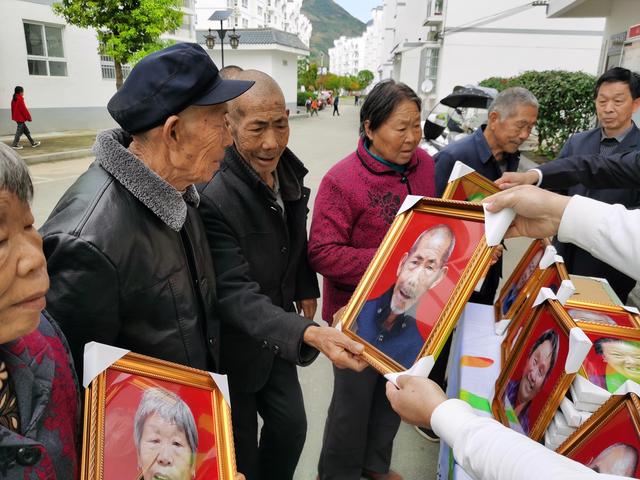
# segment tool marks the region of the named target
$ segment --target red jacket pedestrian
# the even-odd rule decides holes
[[[33,121],[29,111],[26,106],[24,99],[23,93],[19,93],[14,95],[14,99],[12,100],[11,105],[12,120],[19,123],[23,123],[29,121]]]

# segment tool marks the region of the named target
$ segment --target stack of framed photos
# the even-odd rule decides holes
[[[558,448],[557,452],[583,464],[602,474],[608,474],[634,478],[640,478],[640,402],[635,393],[629,393],[625,395],[614,395],[599,409],[574,433]]]
[[[437,356],[451,333],[474,287],[488,268],[493,248],[488,246],[485,237],[483,207],[478,204],[425,198],[418,201],[413,207],[397,216],[344,311],[341,328],[345,334],[365,345],[364,359],[383,374],[409,370],[420,358]]]
[[[128,353],[97,375],[85,391],[85,406],[81,480],[121,479],[142,480],[160,479],[189,480],[195,479],[230,480],[235,479],[236,469],[230,411],[229,406],[210,373],[132,353]]]
[[[540,440],[569,388],[577,370],[568,366],[576,361],[576,353],[571,351],[570,338],[576,325],[557,300],[549,299],[532,309],[531,318],[522,324],[522,331],[518,336],[511,351],[502,366],[501,372],[496,382],[492,410],[494,417],[507,426],[526,435],[535,440]],[[580,357],[578,365],[583,361]]]

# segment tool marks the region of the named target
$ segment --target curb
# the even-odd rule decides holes
[[[48,162],[60,161],[93,156],[93,152],[91,148],[86,149],[82,149],[66,151],[44,154],[25,157],[21,157],[27,165],[31,165]]]

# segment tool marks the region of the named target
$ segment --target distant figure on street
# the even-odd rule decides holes
[[[31,145],[34,148],[39,146],[41,142],[33,140],[26,124],[27,121],[32,121],[32,118],[28,110],[24,101],[24,88],[16,85],[11,103],[12,120],[17,123],[17,127],[12,147],[17,150],[24,148],[19,143],[22,134],[25,134]]]
[[[354,94],[354,106],[358,106],[359,104],[359,94],[355,93],[357,94]]]
[[[312,103],[311,97],[308,97],[305,102],[306,110],[307,115],[310,115],[311,111],[311,107]]]
[[[318,116],[318,108],[319,108],[317,99],[313,99],[311,105],[311,117],[315,113],[316,116]]]
[[[339,100],[340,98],[337,94],[333,101],[333,112],[332,116],[336,116],[336,112],[338,116],[340,116],[339,109],[338,111],[339,105]]]

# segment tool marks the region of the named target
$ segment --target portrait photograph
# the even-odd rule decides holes
[[[534,312],[532,307],[542,288],[549,288],[556,294],[563,280],[569,280],[569,275],[563,262],[554,262],[548,267],[540,272],[536,279],[533,281],[531,286],[527,286],[526,293],[526,297],[521,300],[518,307],[513,316],[507,330],[507,333],[502,345],[502,353],[503,365],[506,360],[517,340],[525,324],[527,324]]]
[[[87,477],[92,479],[181,480],[203,479],[222,480],[232,479],[235,471],[229,408],[208,373],[134,354],[129,354],[102,372],[87,390],[87,411],[90,418],[85,419],[85,428],[95,424],[87,433],[83,450]]]
[[[623,328],[597,323],[577,321],[577,325],[584,331],[593,344],[586,358],[583,362],[581,373],[594,384],[613,393],[628,380],[634,381],[640,385],[640,330],[636,329]]]
[[[513,319],[531,293],[530,291],[533,287],[538,277],[542,272],[538,267],[546,248],[550,243],[547,239],[533,241],[512,273],[503,286],[495,303],[495,307],[496,321],[507,319]]]
[[[485,198],[501,190],[493,182],[477,172],[474,171],[455,180],[448,183],[442,195],[443,199],[457,200],[471,202],[480,202]]]
[[[640,478],[640,434],[639,423],[640,417],[638,397],[632,393],[621,396],[613,396],[558,448],[557,452],[562,454],[590,468],[599,473],[634,478]]]
[[[507,426],[536,440],[540,439],[551,420],[562,398],[565,394],[575,374],[568,375],[565,371],[565,364],[569,349],[569,331],[575,324],[556,300],[549,300],[536,307],[530,322],[524,328],[498,378],[492,408],[495,417]]]
[[[565,308],[571,317],[577,322],[596,323],[613,326],[631,328],[640,328],[640,315],[633,313],[620,306],[589,304],[582,302],[576,302],[571,299],[565,304]]]
[[[421,201],[415,208],[397,218],[383,242],[347,307],[343,319],[343,331],[365,345],[365,358],[382,373],[407,370],[419,357],[438,353],[455,324],[463,307],[490,260],[491,248],[487,247],[484,235],[484,218],[481,206],[431,199]]]

